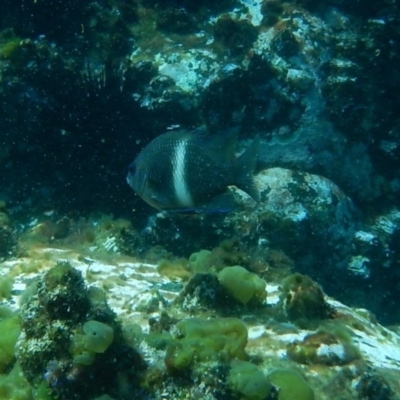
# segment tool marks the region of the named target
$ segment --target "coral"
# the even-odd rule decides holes
[[[176,326],[181,336],[168,344],[165,359],[165,364],[170,372],[185,371],[193,367],[194,363],[210,361],[220,361],[227,362],[236,358],[241,359],[246,358],[245,349],[247,342],[247,330],[244,324],[239,320],[235,318],[218,318],[207,320],[199,318],[191,318],[179,322]]]
[[[250,272],[241,266],[233,266],[231,267],[226,267],[219,272],[218,279],[221,285],[226,288],[231,295],[238,301],[245,304],[252,300],[256,302],[261,303],[266,299],[266,282],[255,274]]]
[[[267,376],[268,380],[275,386],[278,388],[278,400],[290,400],[294,399],[299,400],[314,400],[315,398],[314,391],[302,376],[297,372],[293,370],[287,369],[277,369],[270,372]]]

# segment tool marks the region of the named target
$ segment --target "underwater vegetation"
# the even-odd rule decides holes
[[[1,316],[0,327],[2,330],[2,334],[0,342],[0,373],[3,374],[12,368],[15,362],[15,353],[14,349],[21,331],[18,316],[9,309],[3,306],[1,310]]]
[[[245,361],[236,360],[231,363],[231,368],[228,377],[228,386],[234,394],[239,394],[246,399],[253,400],[263,400],[269,397],[272,388],[272,384],[257,367],[256,365]]]
[[[266,282],[257,275],[240,266],[224,267],[218,274],[218,281],[229,293],[234,299],[246,305],[251,300],[262,303],[266,297]]]
[[[303,400],[314,400],[315,398],[314,391],[310,386],[300,374],[294,370],[286,369],[276,369],[269,373],[267,377],[270,382],[279,389],[278,394],[278,400],[288,400],[292,399]]]
[[[254,264],[237,241],[231,239],[212,251],[200,250],[188,257],[177,259],[156,249],[147,255],[156,261],[162,253],[165,258],[155,266],[123,256],[119,267],[113,262],[121,256],[115,249],[97,251],[104,261],[86,252],[82,245],[73,252],[56,247],[53,260],[51,247],[26,248],[25,255],[34,254],[35,261],[25,258],[22,264],[30,285],[20,297],[20,310],[0,309],[0,348],[2,364],[0,374],[0,398],[12,398],[7,393],[20,393],[21,399],[129,399],[132,393],[139,398],[156,399],[165,396],[177,400],[185,398],[264,400],[317,399],[323,389],[330,393],[338,392],[337,382],[341,382],[340,392],[345,399],[360,395],[373,399],[373,392],[395,397],[391,374],[385,382],[380,373],[369,368],[375,355],[367,353],[380,341],[384,343],[395,341],[396,334],[374,323],[366,310],[354,311],[327,297],[320,286],[310,278],[298,273],[288,274],[248,270]],[[5,283],[4,300],[13,304],[15,293],[12,277],[7,275],[1,278]],[[98,243],[105,228],[98,224],[93,226],[94,243]],[[126,224],[115,220],[114,235]],[[71,257],[71,261],[57,261],[61,254]],[[111,220],[104,217],[101,222],[110,229]],[[228,265],[242,259],[243,265]],[[37,239],[38,245],[43,246],[43,240]],[[64,236],[63,243],[71,243]]]
[[[241,359],[245,358],[245,349],[247,342],[247,330],[245,326],[239,319],[231,318],[203,320],[194,318],[181,321],[176,325],[179,333],[179,338],[168,344],[166,351],[165,362],[168,369],[172,371],[185,371],[192,366],[194,362],[201,362],[214,360],[229,361],[236,358]]]

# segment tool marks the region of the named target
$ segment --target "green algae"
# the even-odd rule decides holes
[[[231,295],[238,301],[245,304],[252,300],[262,303],[266,297],[266,282],[255,274],[240,266],[233,266],[231,267],[226,267],[219,272],[218,279],[221,285],[226,288]]]
[[[19,336],[21,332],[21,329],[18,317],[15,315],[10,315],[9,317],[3,318],[0,322],[0,373],[4,373],[12,366],[15,361],[15,346]]]
[[[180,371],[192,367],[194,362],[219,361],[230,361],[234,359],[246,359],[245,349],[247,342],[247,330],[245,326],[239,319],[233,318],[216,318],[208,320],[199,318],[190,318],[179,322],[176,326],[181,336],[168,344],[165,357],[165,363],[169,371]]]
[[[0,57],[4,59],[10,59],[14,57],[20,46],[20,40],[17,38],[14,39],[9,41],[2,46],[0,53]]]
[[[40,397],[35,397],[32,392],[31,387],[25,379],[21,371],[20,365],[16,362],[11,370],[8,374],[0,374],[0,400],[47,400],[48,398],[41,395]]]
[[[74,334],[72,347],[71,351],[74,356],[74,363],[86,365],[90,365],[94,362],[96,353],[104,353],[112,343],[114,339],[114,332],[112,328],[106,324],[93,320],[89,320],[83,326],[83,334]]]
[[[9,226],[10,222],[10,220],[6,212],[0,211],[0,227],[5,227]]]
[[[30,385],[28,384],[23,375],[19,364],[16,360],[16,344],[21,332],[21,328],[19,318],[12,310],[7,307],[2,306],[0,310],[0,400],[31,400],[32,398]]]
[[[86,348],[90,351],[97,353],[104,353],[114,340],[114,332],[112,328],[106,324],[93,320],[91,320],[86,322],[83,326],[83,330],[85,335]]]
[[[271,383],[278,388],[278,400],[314,400],[315,398],[314,391],[300,374],[293,370],[287,369],[277,369],[269,373],[267,376]]]
[[[188,268],[194,273],[198,273],[209,272],[211,269],[212,265],[212,261],[211,256],[212,256],[212,252],[208,250],[201,250],[198,252],[192,253],[189,258],[188,264]]]
[[[231,364],[231,369],[227,380],[229,388],[233,391],[241,394],[245,400],[265,400],[271,391],[271,384],[267,378],[257,367],[257,366],[249,362],[238,360],[234,360]]]
[[[10,277],[6,275],[0,277],[0,299],[9,299],[11,296],[14,280]]]
[[[174,260],[162,259],[158,262],[157,267],[157,271],[160,275],[165,276],[172,280],[180,279],[184,280],[188,280],[192,275],[191,271],[188,268],[188,261],[183,258],[179,258]]]

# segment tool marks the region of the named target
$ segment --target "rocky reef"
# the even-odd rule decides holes
[[[240,266],[226,266],[227,258],[221,257],[221,250],[196,252],[187,260],[170,258],[156,264],[138,260],[115,251],[85,250],[31,242],[30,248],[25,250],[25,255],[2,263],[2,276],[14,277],[11,291],[0,311],[0,353],[0,398],[29,400],[44,399],[129,399],[133,395],[145,399],[159,399],[166,397],[178,400],[188,398],[249,400],[330,399],[335,395],[345,399],[398,399],[400,391],[398,376],[400,361],[398,328],[389,329],[379,324],[367,310],[351,308],[326,295],[321,286],[305,275],[266,271],[253,272]],[[239,253],[233,259],[238,260],[244,253]]]
[[[311,2],[262,0],[221,2],[217,5],[204,1],[193,7],[189,1],[123,1],[114,0],[86,5],[73,1],[41,0],[20,8],[4,0],[5,13],[1,16],[0,59],[5,147],[1,149],[3,195],[21,204],[32,198],[53,202],[67,194],[71,205],[90,211],[95,206],[112,211],[131,208],[127,199],[128,190],[119,178],[142,144],[172,126],[192,128],[205,123],[212,132],[241,121],[244,139],[260,133],[264,140],[260,161],[261,166],[291,168],[325,176],[337,184],[360,205],[382,206],[382,198],[388,199],[386,206],[398,197],[398,120],[396,116],[399,79],[394,71],[398,55],[397,46],[398,26],[396,2],[387,1],[380,6],[366,5],[361,12],[357,1],[350,7],[343,2],[325,1],[315,8]],[[70,160],[85,160],[88,167],[86,172]],[[20,174],[19,191],[12,184],[13,174]],[[109,187],[114,196],[114,201],[104,194]],[[30,175],[23,168],[33,162]],[[90,200],[90,193],[97,193],[96,203]]]
[[[246,247],[264,243],[274,251],[281,251],[294,261],[298,269],[318,279],[332,295],[344,292],[343,300],[371,308],[378,315],[394,308],[394,301],[373,294],[361,295],[371,287],[395,287],[400,280],[396,270],[396,239],[398,230],[399,170],[399,130],[397,93],[400,82],[395,66],[398,58],[398,13],[396,1],[360,6],[360,2],[323,1],[317,6],[308,1],[234,0],[220,2],[156,1],[138,0],[83,3],[40,0],[20,8],[5,0],[0,23],[0,85],[2,134],[0,196],[23,224],[48,211],[58,213],[57,225],[68,213],[72,219],[98,212],[130,219],[138,232],[143,231],[151,245],[158,244],[180,256],[187,256],[200,247],[210,249],[226,238],[239,237]],[[196,244],[192,241],[189,218],[158,215],[132,194],[124,179],[128,165],[147,142],[169,129],[192,129],[204,124],[213,135],[231,125],[240,125],[243,145],[258,133],[261,139],[259,184],[263,193],[263,206],[254,212],[239,212],[229,216],[197,217]],[[11,228],[0,227],[0,257],[15,253],[15,239]],[[361,291],[337,289],[343,271]]]
[[[97,398],[101,396],[112,396],[121,399],[133,394],[146,396],[138,386],[138,378],[145,368],[145,363],[139,354],[123,335],[122,327],[114,312],[108,307],[104,293],[98,287],[87,288],[80,273],[67,262],[59,262],[37,280],[33,281],[24,294],[19,313],[22,333],[17,344],[17,359],[25,378],[31,385],[34,391],[46,393],[46,398],[67,399],[80,399]]]
[[[0,149],[0,359],[0,399],[58,399],[199,398],[207,400],[334,399],[399,399],[399,364],[400,210],[399,29],[399,4],[394,0],[380,2],[327,0],[317,2],[306,0],[129,0],[81,1],[37,0],[23,3],[0,0],[0,123],[2,142]],[[230,213],[162,213],[146,205],[125,183],[128,166],[147,142],[166,131],[196,129],[202,125],[213,136],[232,126],[240,127],[238,155],[258,136],[261,140],[255,180],[261,196],[258,204],[234,186],[229,188],[237,206]]]

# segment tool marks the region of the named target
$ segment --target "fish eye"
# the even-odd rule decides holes
[[[134,175],[135,175],[136,171],[136,166],[134,163],[130,165],[129,168],[129,174]]]

